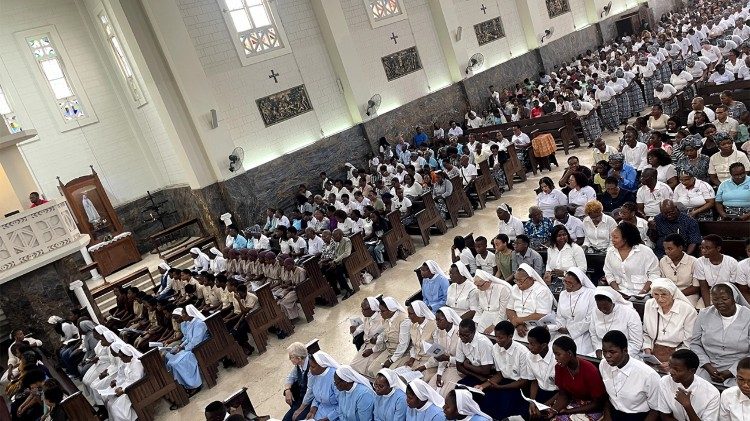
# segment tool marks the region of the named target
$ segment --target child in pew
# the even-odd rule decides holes
[[[306,279],[306,273],[303,268],[295,265],[295,260],[290,257],[285,259],[280,273],[282,293],[279,295],[278,302],[282,309],[290,320],[294,320],[300,316],[300,307],[296,290],[296,287]]]
[[[246,266],[246,279],[250,284],[254,290],[260,287],[264,283],[265,279],[264,267],[265,263],[265,251],[251,250],[248,254],[249,263]]]
[[[116,306],[109,311],[109,316],[105,324],[111,329],[114,330],[125,326],[132,321],[135,316],[133,312],[132,303],[128,298],[128,289],[122,286],[118,286],[113,289],[116,302]]]
[[[204,278],[204,282],[203,286],[204,290],[204,300],[200,308],[199,308],[203,314],[210,314],[211,310],[217,308],[221,307],[221,299],[220,294],[217,289],[214,276],[211,274]]]
[[[150,297],[144,291],[138,291],[133,305],[134,317],[132,321],[124,328],[125,330],[121,331],[119,336],[126,342],[131,343],[139,336],[139,331],[143,331],[148,325],[148,313],[146,310],[146,299]]]
[[[175,306],[181,307],[186,306],[190,304],[194,305],[199,302],[199,299],[197,290],[197,286],[193,284],[189,284],[185,286],[185,292],[183,296],[179,299],[174,302]]]
[[[139,325],[141,333],[137,336],[133,342],[133,344],[136,348],[140,348],[145,344],[146,346],[148,342],[159,336],[164,332],[159,322],[157,307],[157,302],[156,298],[148,296],[145,300],[147,314],[145,323]],[[121,337],[125,339],[123,334],[121,332]]]
[[[254,351],[254,347],[249,344],[248,339],[248,335],[249,327],[245,319],[248,313],[258,307],[258,299],[256,295],[247,292],[247,285],[243,284],[230,283],[230,287],[232,292],[232,313],[223,319],[226,326],[236,341],[240,344],[247,355],[251,355]]]
[[[176,307],[174,304],[166,303],[161,307],[162,317],[169,322],[169,327],[164,333],[156,342],[161,342],[166,348],[176,344],[179,344],[183,337],[183,335],[180,329],[181,318],[173,316],[173,313]]]
[[[280,278],[280,267],[277,263],[276,258],[276,254],[271,251],[266,251],[263,257],[264,262],[262,268],[263,279],[263,283],[259,284],[257,282],[253,283],[253,290],[256,290],[265,283],[271,283],[272,287],[279,282]]]

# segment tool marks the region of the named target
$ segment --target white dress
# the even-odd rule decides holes
[[[478,290],[472,281],[467,279],[461,284],[451,283],[447,291],[446,306],[451,307],[454,311],[461,316],[466,312],[472,310],[477,310],[478,306]]]
[[[589,329],[592,316],[597,309],[595,299],[595,290],[590,288],[581,287],[578,291],[570,292],[564,290],[560,293],[558,302],[557,313],[557,323],[558,327],[563,327],[568,330],[568,334],[575,342],[577,346],[577,353],[584,355],[589,355],[595,351],[592,346]]]
[[[511,290],[505,286],[500,284],[491,283],[490,287],[484,291],[477,289],[478,306],[473,320],[477,323],[476,331],[482,332],[490,326],[494,326],[501,321],[507,319],[506,309],[511,295]]]
[[[130,400],[127,394],[123,394],[120,396],[109,396],[106,401],[108,412],[110,419],[114,421],[136,421],[138,418],[133,408]],[[116,380],[116,388],[120,388],[124,389],[131,384],[141,379],[144,375],[144,367],[137,358],[133,358],[130,363],[123,364],[124,368],[118,372]]]

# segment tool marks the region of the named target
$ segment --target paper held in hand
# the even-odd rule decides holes
[[[530,403],[532,403],[536,406],[539,411],[543,411],[546,409],[550,409],[550,407],[527,397],[525,395],[521,389],[521,394],[523,399]]]
[[[639,356],[640,359],[647,364],[656,365],[658,366],[662,364],[662,363],[658,358],[651,354],[640,353]]]
[[[445,353],[445,349],[443,347],[436,343],[435,344],[431,344],[425,341],[423,341],[423,351],[424,353],[433,357],[437,357],[444,354]]]
[[[526,321],[526,325],[530,328],[541,326],[547,326],[556,324],[556,315],[553,311],[544,316],[538,320],[532,320]]]

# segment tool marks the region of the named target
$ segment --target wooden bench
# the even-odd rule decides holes
[[[140,360],[144,368],[144,377],[124,389],[131,401],[132,406],[138,417],[139,421],[150,421],[154,420],[153,410],[156,403],[163,398],[171,403],[181,407],[187,404],[189,399],[184,387],[177,383],[172,374],[167,371],[163,358],[155,347],[142,355]]]
[[[99,420],[94,409],[72,381],[55,361],[48,358],[42,353],[38,352],[39,358],[42,363],[52,378],[58,383],[60,387],[67,396],[61,401],[60,405],[67,416],[69,421],[97,421]]]
[[[265,352],[267,348],[268,336],[268,329],[274,327],[290,335],[294,332],[294,326],[278,305],[272,294],[270,284],[266,283],[258,289],[255,293],[258,298],[259,307],[249,312],[245,317],[251,335],[258,349],[259,354]]]
[[[220,311],[208,317],[205,321],[210,336],[204,341],[199,344],[193,349],[204,382],[210,389],[217,384],[219,362],[227,358],[237,367],[244,367],[248,363],[247,358],[242,349],[228,332],[224,323]]]
[[[504,171],[509,190],[512,190],[515,176],[518,176],[522,181],[526,181],[527,178],[526,173],[526,169],[519,159],[516,153],[515,145],[511,144],[507,147],[508,159],[503,165],[503,171]]]
[[[422,288],[423,279],[421,273],[421,265],[415,269],[414,270],[417,279],[419,284],[419,288],[416,293],[412,294],[405,302],[407,306],[412,302],[418,300],[422,300],[422,293],[421,286]]]
[[[297,293],[298,301],[302,308],[308,322],[313,321],[314,309],[316,304],[316,300],[320,300],[331,306],[338,304],[338,299],[335,292],[328,282],[319,265],[319,257],[315,256],[310,256],[301,263],[307,275],[307,279],[295,287]]]
[[[742,102],[747,106],[750,107],[750,80],[736,80],[736,81],[721,85],[710,85],[704,84],[698,88],[698,95],[704,98],[705,105],[715,106],[720,104],[720,93],[726,90],[732,91],[734,100]]]
[[[565,154],[568,155],[571,143],[577,148],[580,146],[580,141],[576,133],[574,126],[574,117],[575,113],[571,112],[565,113],[554,113],[537,118],[531,119],[524,119],[514,122],[467,130],[467,134],[492,134],[501,131],[504,135],[516,125],[520,126],[521,130],[525,133],[535,130],[552,134],[559,148],[563,149]]]
[[[486,159],[479,164],[478,175],[474,181],[474,185],[481,208],[486,208],[485,204],[487,199],[487,195],[490,194],[496,199],[500,198],[502,193],[498,185],[489,168],[489,164]]]
[[[223,402],[227,410],[230,414],[237,413],[236,410],[239,410],[246,420],[256,420],[261,421],[270,418],[266,416],[258,416],[251,401],[247,392],[247,387],[244,387],[233,394]]]
[[[404,254],[408,256],[415,253],[415,248],[411,237],[407,232],[401,220],[399,211],[392,211],[387,216],[391,229],[384,234],[382,239],[388,261],[392,267],[396,265],[398,260],[398,251],[400,247]]]
[[[169,254],[163,259],[171,266],[174,266],[174,262],[188,255],[190,249],[182,249]],[[203,238],[193,243],[193,247],[199,248],[201,251],[206,252],[217,243],[215,241],[213,238]]]
[[[461,176],[456,176],[449,180],[452,184],[453,189],[451,195],[446,200],[446,205],[453,227],[456,227],[458,218],[462,213],[466,217],[472,217],[474,213],[474,210],[463,187]]]
[[[349,236],[351,243],[351,254],[342,260],[350,281],[355,292],[359,291],[360,286],[363,282],[362,274],[362,270],[366,270],[376,279],[380,277],[380,269],[373,259],[364,242],[362,233],[358,232]]]
[[[750,221],[698,221],[699,230],[701,235],[716,234],[722,238],[722,253],[733,257],[740,261],[747,257],[745,245],[745,241],[750,235]]]
[[[438,211],[433,198],[431,192],[427,192],[420,196],[424,205],[424,209],[420,211],[415,215],[418,229],[424,245],[427,246],[429,243],[430,231],[433,226],[442,234],[448,231],[447,225]]]
[[[150,271],[147,267],[143,267],[134,272],[133,273],[115,281],[106,283],[92,289],[91,292],[91,296],[97,306],[96,299],[113,292],[112,291],[118,287],[126,287],[128,286],[140,278],[147,276],[150,280],[153,287],[157,287],[156,283]],[[100,308],[100,311],[105,310]]]
[[[174,260],[178,257],[183,256],[188,253],[191,248],[196,247],[202,247],[207,241],[214,244],[218,249],[219,245],[215,238],[209,235],[202,222],[196,218],[179,223],[154,234],[148,237],[159,256],[169,262]],[[196,228],[199,230],[199,237],[191,239],[188,235],[188,240],[178,246],[165,251],[161,240],[165,237],[169,237],[183,230],[192,230]]]
[[[312,355],[317,352],[320,351],[319,339],[315,338],[309,342],[305,345],[308,353],[310,355]]]

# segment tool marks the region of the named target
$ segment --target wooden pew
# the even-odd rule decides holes
[[[268,329],[274,327],[284,331],[287,335],[291,335],[294,331],[294,326],[278,305],[271,292],[270,284],[266,283],[255,292],[258,298],[259,307],[249,312],[245,317],[251,335],[258,349],[259,354],[265,352],[267,348],[268,336]]]
[[[202,238],[197,241],[193,243],[193,246],[198,248],[204,252],[208,252],[211,247],[215,246],[216,242],[214,238]],[[188,255],[189,253],[189,249],[181,249],[167,255],[164,259],[171,267],[174,262]]]
[[[380,277],[380,269],[373,259],[364,243],[363,236],[361,232],[349,236],[351,243],[351,254],[343,260],[349,279],[355,292],[359,291],[362,280],[362,270],[367,270],[375,279]]]
[[[387,216],[391,229],[383,235],[382,239],[388,261],[392,267],[396,265],[398,260],[398,251],[400,247],[406,257],[415,253],[415,248],[411,237],[407,232],[401,220],[399,211],[392,211]]]
[[[750,221],[698,221],[699,228],[701,235],[714,234],[722,237],[722,253],[726,254],[735,258],[741,260],[747,257],[745,246],[745,241],[750,235]]]
[[[503,170],[505,174],[508,185],[508,189],[512,191],[515,176],[518,176],[522,181],[526,181],[526,170],[523,164],[518,158],[516,152],[515,147],[512,143],[507,147],[508,159],[503,165]]]
[[[99,421],[99,418],[89,402],[80,391],[76,390],[75,393],[68,395],[61,401],[60,405],[65,413],[69,421]],[[64,389],[66,393],[68,393],[67,389]]]
[[[223,402],[225,406],[230,414],[239,413],[243,415],[246,420],[256,420],[261,421],[269,418],[264,416],[258,416],[251,401],[247,392],[247,387],[244,387],[233,394]],[[235,412],[236,408],[240,412]]]
[[[93,302],[98,307],[97,299],[105,295],[112,293],[113,290],[118,287],[126,287],[142,277],[147,276],[150,280],[153,287],[156,288],[157,286],[153,277],[150,271],[147,267],[144,267],[139,269],[134,273],[112,282],[107,282],[99,286],[94,288],[90,291]],[[99,311],[103,313],[106,309],[99,308]]]
[[[485,208],[486,198],[487,194],[491,194],[496,199],[500,198],[502,193],[498,185],[489,168],[489,164],[486,159],[479,164],[478,175],[474,181],[474,185],[481,208]]]
[[[321,349],[319,343],[319,339],[315,338],[309,342],[305,345],[308,353],[310,355],[312,355]]]
[[[420,266],[414,269],[415,274],[419,284],[419,289],[407,299],[405,303],[406,303],[407,306],[412,302],[416,300],[421,300],[422,298],[422,293],[421,289],[423,281],[420,268],[421,268],[421,264]]]
[[[704,84],[698,88],[698,95],[704,98],[705,105],[715,106],[720,104],[720,93],[726,90],[732,91],[734,100],[742,102],[747,106],[750,106],[750,80],[736,80],[736,81],[721,85],[710,85]]]
[[[201,247],[207,242],[212,243],[218,248],[218,242],[208,233],[200,219],[194,218],[179,223],[154,234],[148,237],[150,241],[160,257],[168,261],[172,261],[179,257],[183,256],[188,253],[190,248],[197,247]],[[189,232],[193,231],[196,227],[199,232],[199,237],[191,239],[188,236],[188,240],[179,245],[168,250],[164,248],[161,240],[165,237],[169,237],[181,231],[185,230]]]
[[[329,305],[334,306],[339,303],[335,292],[328,282],[319,265],[319,257],[315,256],[310,256],[301,263],[307,275],[307,279],[298,285],[295,289],[297,293],[298,301],[302,308],[308,322],[313,321],[314,310],[317,299],[321,300]]]
[[[430,230],[434,225],[440,233],[443,234],[448,231],[447,225],[438,211],[430,191],[421,196],[424,207],[425,208],[416,214],[417,225],[423,242],[425,246],[429,244]]]
[[[144,377],[124,389],[131,401],[132,406],[138,417],[139,421],[150,421],[154,420],[153,410],[156,403],[163,398],[180,407],[188,404],[188,396],[184,388],[176,382],[172,374],[167,371],[165,364],[158,350],[154,348],[141,356],[140,360],[144,368]]]
[[[204,382],[210,389],[217,384],[219,362],[227,358],[238,367],[244,367],[248,363],[247,358],[241,348],[227,330],[222,318],[221,313],[217,312],[208,317],[205,321],[210,337],[199,344],[193,350]]]
[[[453,227],[457,226],[457,219],[462,214],[467,217],[472,217],[474,213],[474,210],[467,196],[463,186],[462,181],[460,176],[456,176],[449,180],[452,184],[453,189],[451,195],[446,200],[446,205]]]
[[[519,125],[525,134],[532,130],[538,130],[552,134],[555,140],[558,145],[558,149],[562,148],[567,156],[571,143],[573,143],[575,148],[580,146],[580,141],[576,133],[574,126],[574,112],[568,112],[566,113],[554,113],[533,119],[524,119],[517,122],[514,122],[468,130],[466,134],[479,134],[486,133],[490,135],[499,131],[505,133],[515,125]]]

